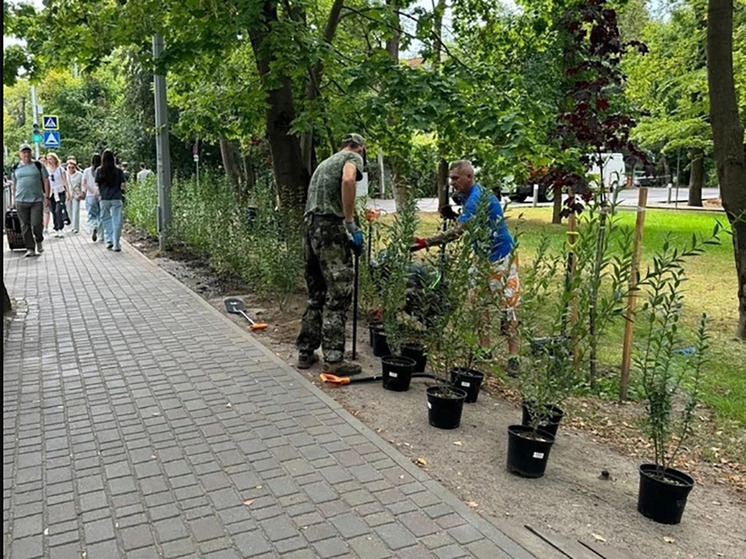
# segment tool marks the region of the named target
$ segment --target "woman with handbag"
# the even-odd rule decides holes
[[[86,196],[82,189],[82,184],[83,174],[77,168],[77,160],[72,156],[67,159],[67,166],[66,177],[69,189],[71,193],[70,199],[66,202],[68,215],[71,221],[72,232],[76,234],[79,232],[80,220],[80,203]]]
[[[55,153],[47,153],[47,169],[49,174],[50,190],[51,194],[50,199],[51,213],[53,217],[53,224],[56,238],[62,238],[64,226],[69,220],[64,202],[71,196],[67,182],[66,174],[60,166],[60,161],[58,157]]]

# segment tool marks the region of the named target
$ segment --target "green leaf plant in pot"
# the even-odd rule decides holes
[[[643,423],[644,431],[651,441],[654,453],[654,463],[642,464],[639,469],[640,479],[637,508],[640,513],[657,522],[677,525],[681,520],[689,494],[695,483],[691,475],[671,467],[693,429],[694,414],[700,393],[704,367],[709,350],[708,320],[706,314],[701,316],[692,344],[685,348],[681,317],[683,306],[684,258],[702,253],[704,245],[717,243],[718,226],[709,239],[693,238],[690,245],[680,250],[674,247],[666,240],[638,287],[644,293],[645,301],[636,314],[641,320],[642,332],[637,336],[632,363],[632,372],[647,407]]]
[[[483,192],[476,209],[475,217],[466,222],[460,245],[452,255],[451,270],[452,281],[450,285],[454,298],[452,302],[451,325],[453,336],[453,358],[448,372],[450,384],[467,392],[465,403],[476,403],[485,374],[476,367],[492,362],[500,336],[500,326],[502,319],[501,300],[502,296],[498,287],[493,286],[492,267],[490,256],[492,248],[490,237],[494,228],[489,225],[489,193]]]
[[[429,256],[432,266],[441,272],[438,295],[429,297],[432,307],[426,314],[431,322],[424,339],[431,365],[440,383],[427,389],[429,423],[436,427],[447,429],[459,427],[464,401],[475,402],[484,374],[474,368],[478,358],[492,352],[495,337],[489,336],[490,323],[499,319],[493,308],[494,298],[490,289],[489,242],[490,229],[487,219],[487,197],[480,202],[475,217],[468,221],[461,236]]]
[[[524,341],[524,360],[518,380],[518,387],[523,399],[523,420],[521,425],[508,426],[508,444],[507,467],[510,472],[526,477],[540,477],[544,475],[559,423],[564,414],[560,405],[581,384],[581,372],[574,359],[567,326],[569,304],[573,296],[572,286],[568,281],[557,298],[556,287],[563,270],[563,255],[550,252],[549,238],[545,237],[540,240],[535,259],[523,274],[524,284],[521,312],[522,321],[521,334]]]
[[[385,389],[396,391],[405,391],[409,389],[411,378],[417,363],[414,359],[401,355],[401,349],[407,335],[407,320],[405,316],[408,287],[411,275],[412,259],[410,248],[418,223],[415,199],[410,196],[403,204],[386,230],[386,244],[385,253],[380,256],[378,275],[382,304],[381,315],[383,326],[383,332],[378,332],[379,337],[383,334],[388,351],[388,355],[381,355],[383,383]],[[374,346],[374,353],[381,354],[381,351]]]

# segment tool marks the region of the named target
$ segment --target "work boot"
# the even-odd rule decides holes
[[[520,361],[518,356],[509,356],[507,362],[506,369],[506,373],[509,377],[513,378],[517,378],[520,372]]]
[[[318,361],[318,355],[314,352],[299,352],[297,364],[297,368],[302,369],[307,369],[311,367],[315,363]]]
[[[333,374],[337,376],[342,376],[344,377],[356,375],[362,372],[362,367],[358,364],[349,362],[342,360],[344,361],[332,362],[334,363],[325,362],[324,367],[324,372]]]

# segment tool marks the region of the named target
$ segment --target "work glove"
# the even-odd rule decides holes
[[[364,241],[364,237],[362,232],[354,221],[345,221],[345,227],[349,236],[352,250],[358,257],[362,253]]]
[[[455,213],[453,209],[450,205],[445,205],[438,210],[440,214],[444,219],[451,220],[455,220],[458,218],[458,214]]]
[[[426,239],[419,237],[415,237],[411,246],[410,247],[410,252],[415,252],[427,248],[427,243]]]

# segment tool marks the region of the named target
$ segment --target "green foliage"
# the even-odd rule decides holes
[[[653,444],[656,465],[662,470],[669,466],[692,430],[693,413],[700,397],[703,369],[709,348],[708,318],[706,314],[702,314],[696,334],[694,347],[682,348],[681,316],[683,307],[682,283],[686,280],[682,262],[686,257],[701,254],[706,245],[718,243],[718,229],[717,225],[710,238],[694,236],[688,245],[679,249],[666,239],[660,251],[653,258],[653,263],[638,286],[645,294],[645,302],[637,313],[644,320],[644,329],[636,344],[632,372],[638,377],[642,394],[646,401],[647,414],[644,423],[644,431]]]
[[[126,203],[124,206],[124,219],[137,228],[142,230],[154,237],[158,235],[156,210],[158,201],[157,198],[156,180],[154,176],[150,176],[145,182],[132,181],[127,184],[126,199]]]
[[[184,244],[199,253],[206,254],[216,272],[238,276],[258,292],[274,296],[281,308],[287,304],[289,297],[299,290],[302,277],[303,261],[302,246],[298,224],[286,224],[275,209],[272,191],[264,185],[255,187],[252,210],[234,203],[232,188],[225,178],[207,174],[202,177],[199,183],[194,179],[175,179],[172,186],[173,220],[172,242]],[[128,189],[125,216],[136,226],[154,235],[157,198],[153,180],[143,184],[134,184]]]
[[[382,317],[388,345],[394,354],[400,354],[401,345],[412,333],[412,325],[403,312],[406,306],[408,286],[412,265],[412,258],[410,247],[416,231],[418,222],[415,199],[410,197],[405,202],[400,212],[396,214],[392,223],[386,228],[386,250],[382,265],[377,271],[375,281],[381,287]]]

